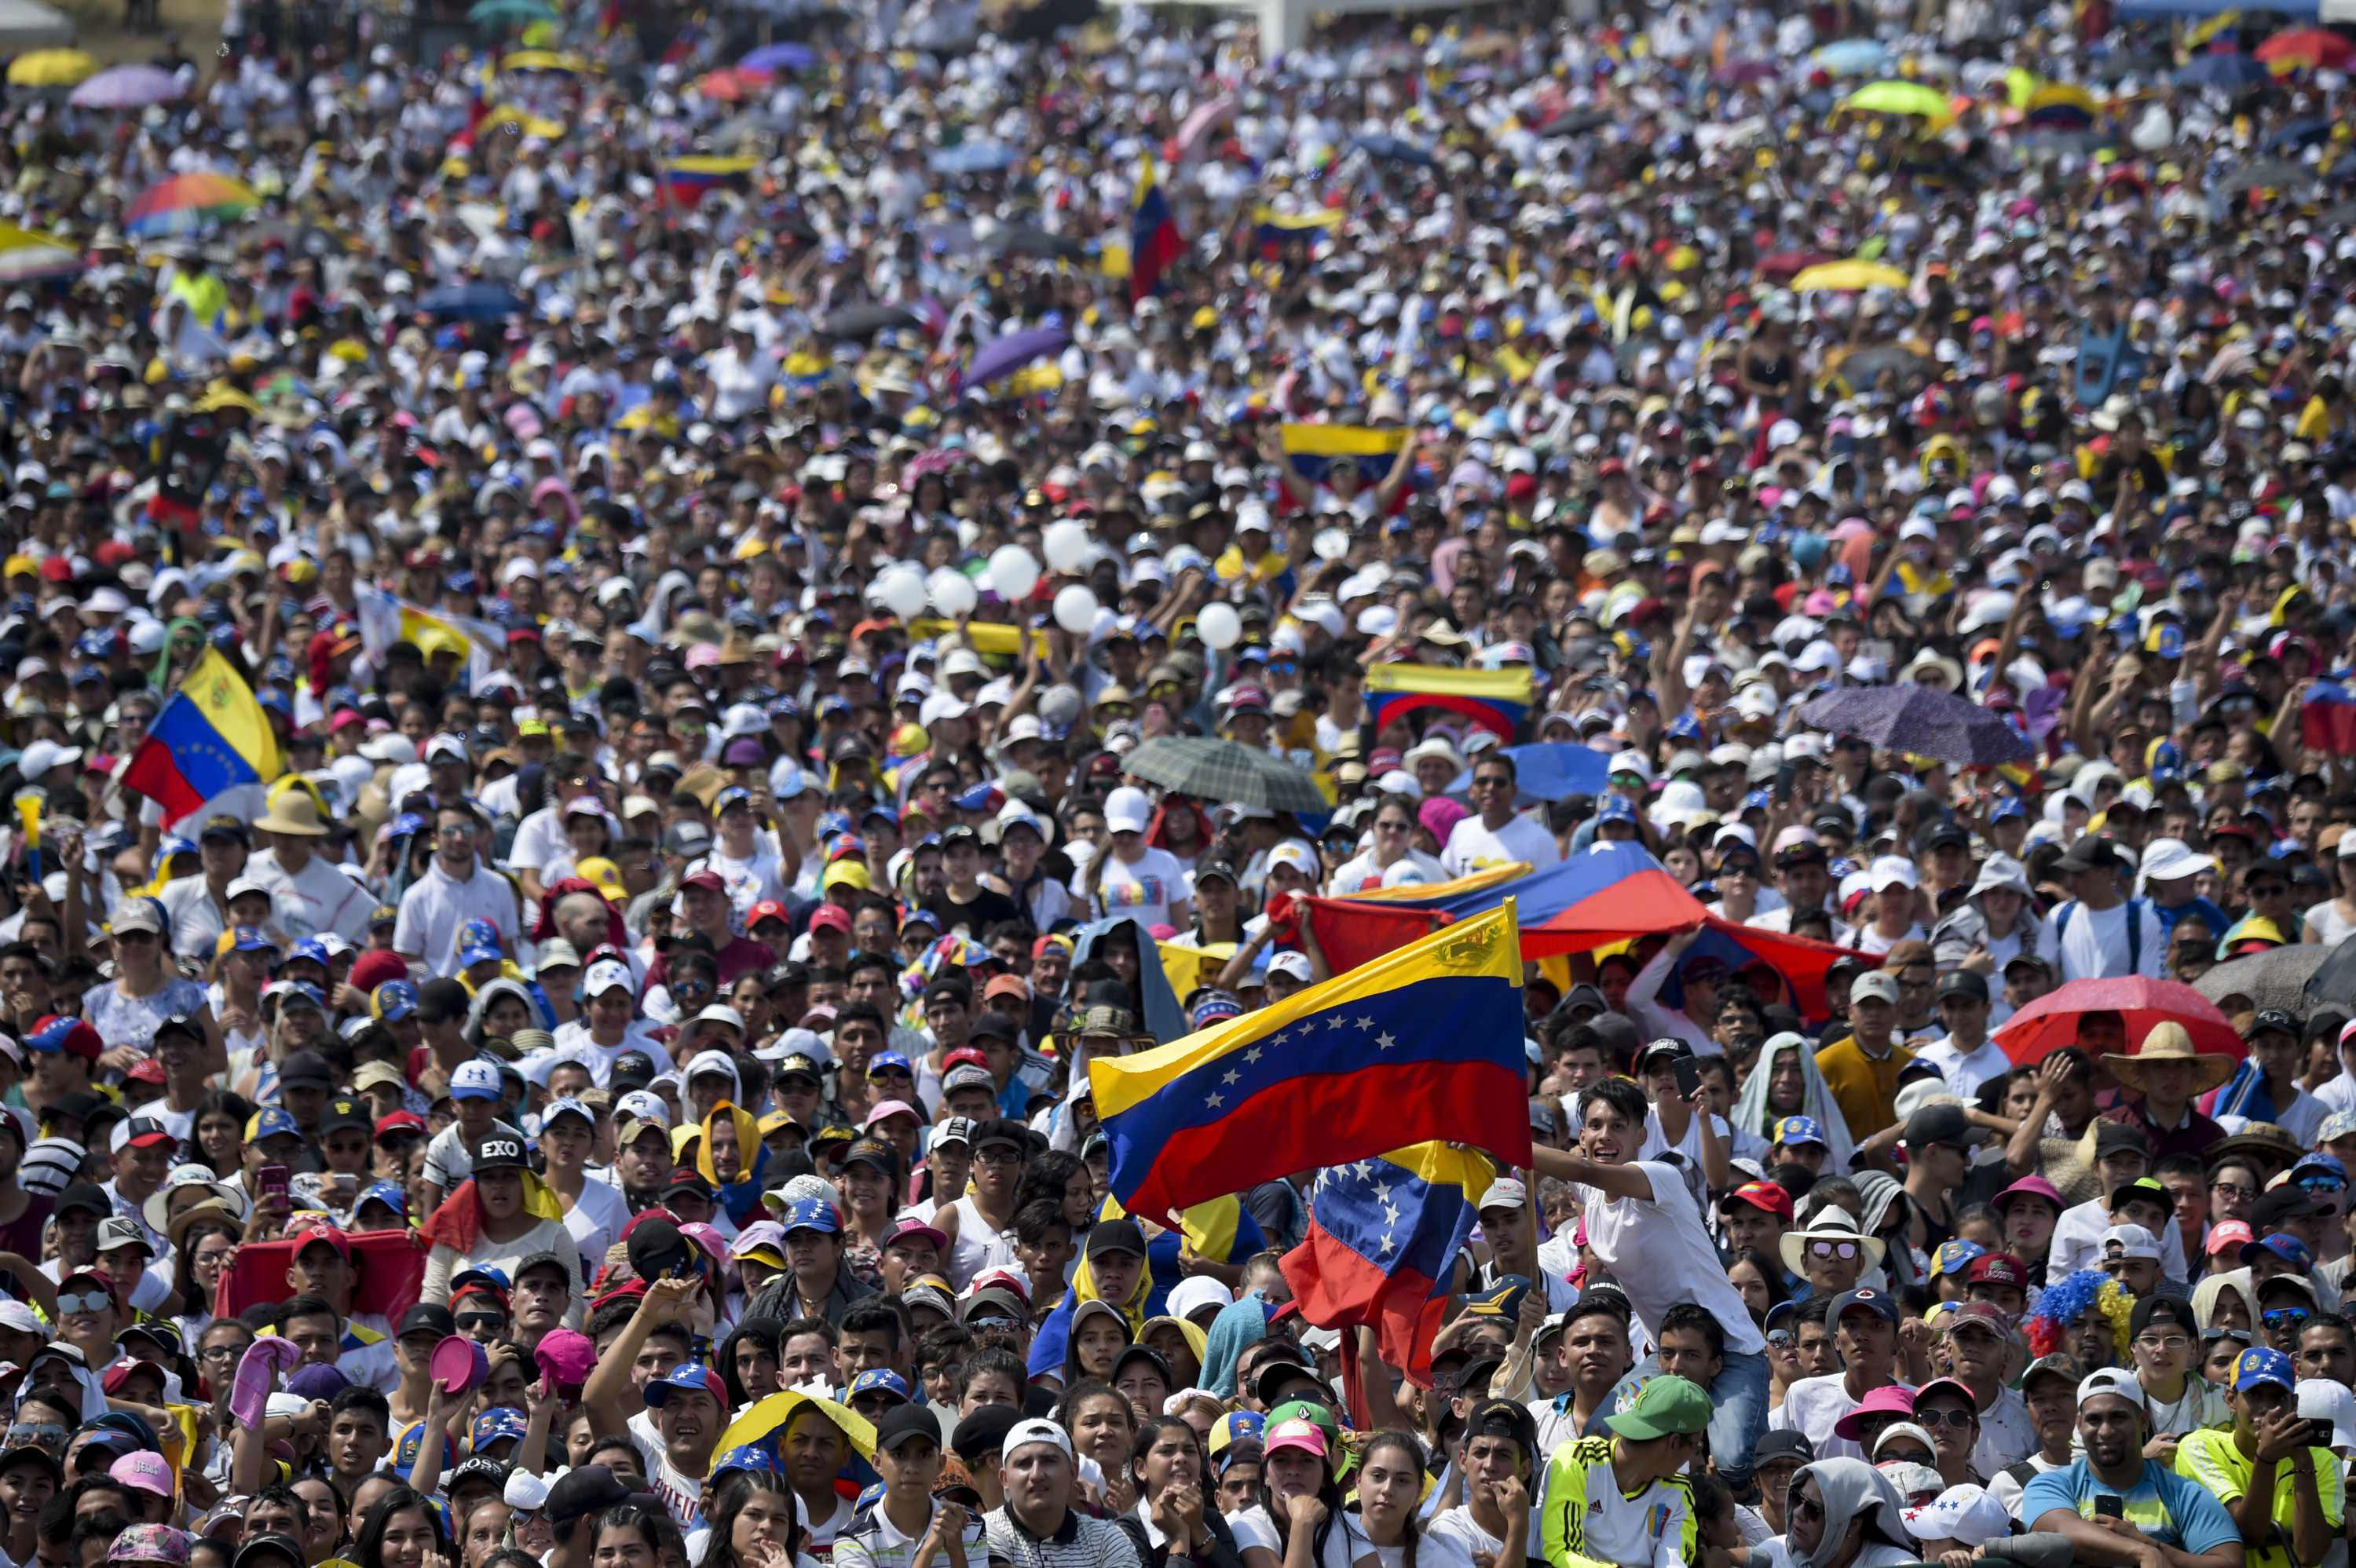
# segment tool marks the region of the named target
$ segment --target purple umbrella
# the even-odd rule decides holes
[[[809,69],[815,62],[816,55],[810,48],[796,43],[775,43],[757,48],[747,55],[739,62],[739,70],[764,74],[796,73]]]
[[[1033,328],[1008,334],[977,349],[960,379],[960,388],[981,387],[1001,379],[1036,360],[1060,353],[1072,341],[1068,329],[1060,325]]]
[[[131,64],[110,68],[86,80],[72,92],[70,101],[79,107],[114,110],[138,109],[180,98],[181,87],[174,73],[151,65]]]
[[[2029,744],[1999,713],[1935,688],[1911,686],[1843,688],[1812,699],[1800,710],[1803,720],[1816,728],[1865,739],[1879,749],[1917,754],[1966,766],[1992,766],[2026,761],[2033,754]]]

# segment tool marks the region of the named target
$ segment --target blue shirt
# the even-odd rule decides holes
[[[2087,1459],[2082,1459],[2034,1477],[2023,1487],[2019,1518],[2031,1531],[2045,1511],[2064,1508],[2091,1520],[2097,1497],[2120,1497],[2125,1519],[2159,1543],[2197,1555],[2241,1538],[2225,1507],[2205,1488],[2155,1460],[2146,1460],[2141,1479],[2133,1489],[2123,1493],[2099,1481]]]
[[[2153,906],[2159,918],[2164,934],[2172,935],[2173,927],[2180,920],[2190,915],[2199,915],[2213,934],[2222,939],[2231,924],[2222,910],[2212,901],[2197,897],[2182,904],[2172,907],[2164,907],[2154,902]]]

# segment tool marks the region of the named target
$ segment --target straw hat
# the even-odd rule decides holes
[[[2141,1072],[2145,1064],[2157,1061],[2183,1061],[2192,1064],[2194,1095],[2220,1086],[2233,1075],[2235,1063],[2224,1055],[2197,1052],[2188,1030],[2179,1022],[2163,1021],[2151,1028],[2139,1051],[2132,1054],[2105,1052],[2101,1061],[2115,1080],[2138,1092],[2147,1092]]]
[[[268,811],[254,820],[254,827],[263,831],[300,837],[324,837],[328,830],[321,819],[317,803],[305,790],[293,789],[282,793],[270,805]]]
[[[1844,1210],[1827,1206],[1813,1216],[1804,1229],[1789,1232],[1780,1239],[1779,1249],[1784,1267],[1795,1274],[1803,1274],[1806,1247],[1812,1241],[1819,1240],[1857,1243],[1862,1248],[1865,1268],[1879,1267],[1886,1252],[1885,1243],[1878,1238],[1861,1233],[1856,1220]]]

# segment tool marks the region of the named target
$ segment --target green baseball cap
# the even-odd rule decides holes
[[[1699,1434],[1707,1429],[1711,1409],[1708,1394],[1697,1384],[1680,1376],[1666,1374],[1648,1379],[1628,1408],[1606,1419],[1606,1426],[1617,1435],[1641,1441],[1676,1435]]]
[[[1333,1458],[1337,1478],[1355,1467],[1355,1455],[1344,1444],[1344,1430],[1334,1412],[1320,1402],[1295,1399],[1280,1404],[1268,1413],[1266,1427],[1271,1431],[1283,1422],[1295,1419],[1307,1420],[1321,1429],[1326,1439],[1328,1455]]]

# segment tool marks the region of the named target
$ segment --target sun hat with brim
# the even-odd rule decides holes
[[[2201,1157],[2211,1170],[2230,1160],[2263,1159],[2286,1168],[2308,1151],[2291,1133],[2276,1124],[2249,1121],[2237,1131],[2203,1150]]]
[[[176,1250],[180,1247],[190,1231],[200,1223],[213,1222],[241,1232],[245,1218],[240,1208],[220,1200],[209,1199],[182,1211],[172,1218],[166,1231],[170,1243]]]
[[[1858,1244],[1867,1268],[1879,1267],[1886,1253],[1886,1244],[1878,1238],[1862,1234],[1855,1219],[1840,1209],[1826,1207],[1812,1216],[1804,1229],[1788,1232],[1778,1242],[1783,1265],[1794,1274],[1804,1273],[1807,1246],[1813,1241],[1846,1242]]]
[[[1915,1399],[1912,1389],[1896,1384],[1884,1384],[1871,1389],[1857,1405],[1836,1423],[1833,1435],[1843,1440],[1854,1443],[1861,1438],[1864,1422],[1877,1415],[1912,1416]]]
[[[1707,1429],[1711,1412],[1708,1396],[1697,1383],[1675,1374],[1662,1374],[1647,1380],[1627,1408],[1607,1418],[1605,1424],[1615,1435],[1641,1442],[1673,1435],[1699,1434]]]
[[[2146,1063],[2181,1061],[2190,1063],[2193,1070],[2193,1093],[2198,1094],[2223,1084],[2234,1072],[2233,1060],[2222,1055],[2197,1052],[2189,1031],[2179,1023],[2164,1019],[2150,1029],[2138,1051],[2133,1053],[2106,1053],[2099,1060],[2114,1079],[2140,1093],[2147,1089],[2142,1072]]]

